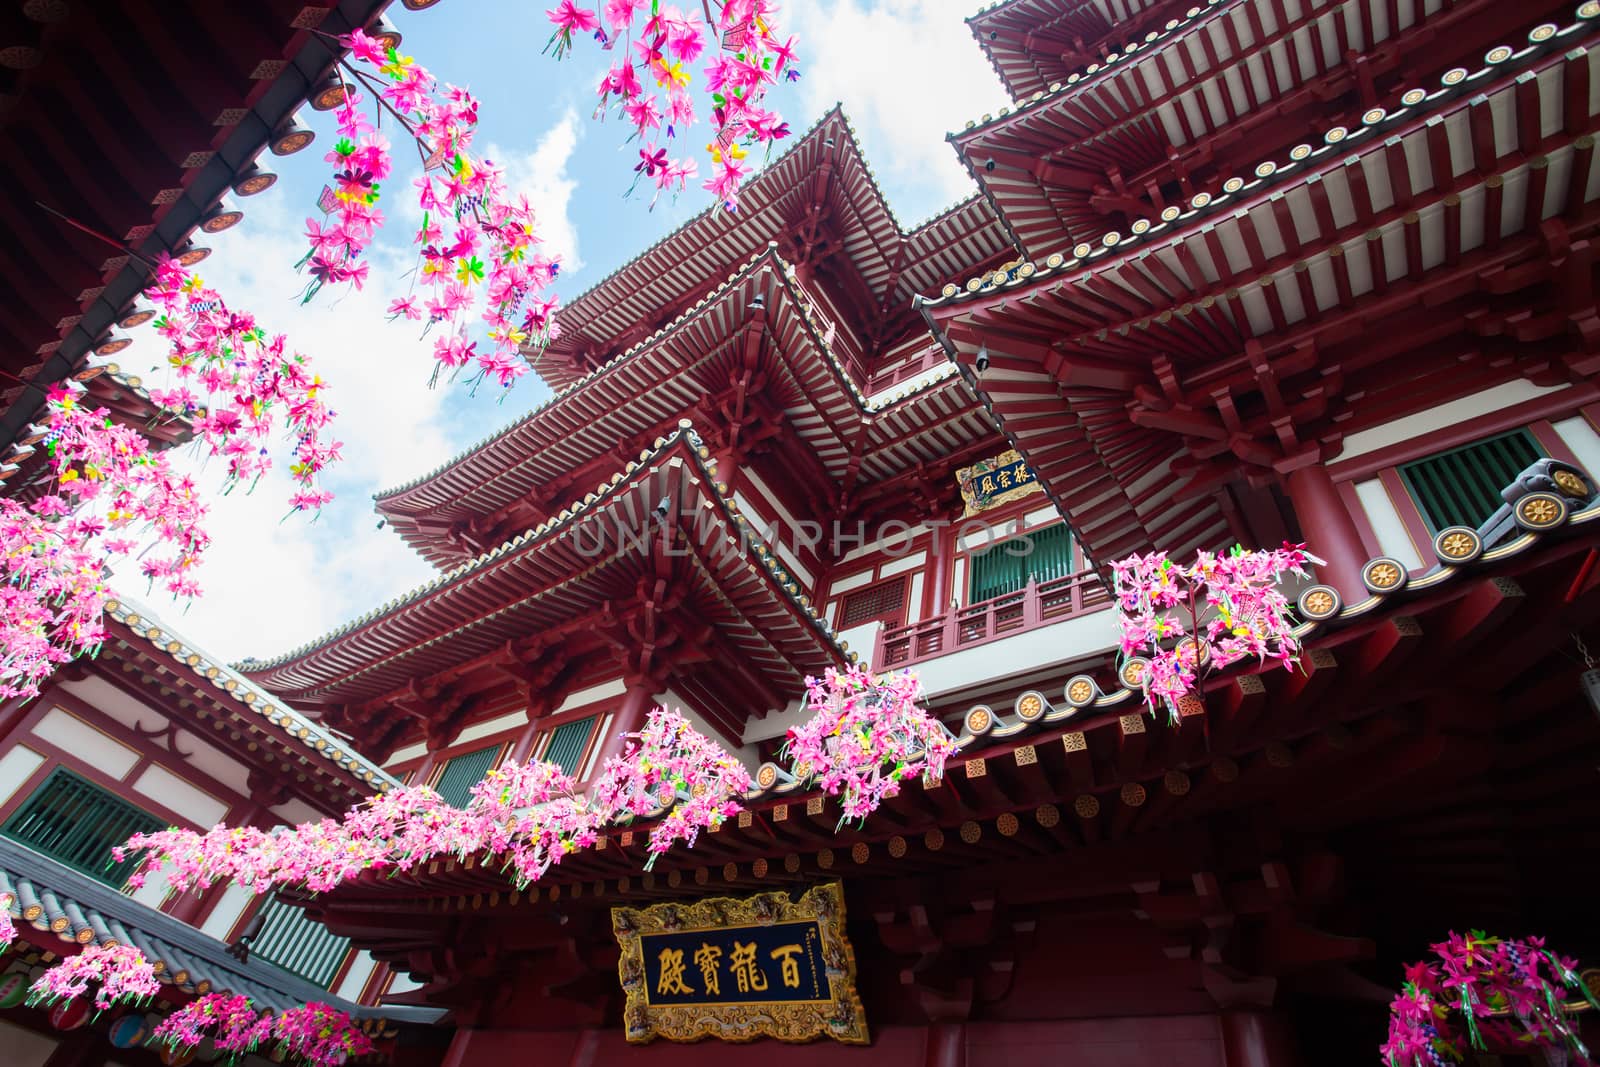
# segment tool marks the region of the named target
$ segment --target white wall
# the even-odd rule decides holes
[[[1378,540],[1381,552],[1401,562],[1409,570],[1423,568],[1424,561],[1386,487],[1380,479],[1374,478],[1355,483],[1354,489]]]
[[[1341,462],[1374,452],[1428,433],[1456,425],[1564,389],[1569,386],[1541,386],[1519,379],[1498,386],[1420,411],[1377,427],[1347,435],[1334,462]]]
[[[60,707],[53,707],[40,718],[33,728],[34,735],[64,751],[80,758],[104,773],[119,780],[128,774],[141,759],[138,751],[119,742]]]
[[[910,669],[918,675],[929,700],[979,686],[988,686],[1008,676],[1034,672],[1055,665],[1065,665],[1085,657],[1106,652],[1118,646],[1120,638],[1115,611],[1104,610],[1066,620],[912,665]]]
[[[225,938],[249,905],[258,897],[253,890],[230,883],[223,890],[222,897],[200,927],[201,931],[220,940]]]
[[[20,790],[27,780],[45,761],[45,757],[31,749],[19,744],[4,753],[0,758],[0,805],[8,800]]]
[[[154,800],[197,824],[200,828],[207,829],[221,822],[228,809],[228,804],[206,793],[163,767],[151,765],[133,783],[134,790]]]

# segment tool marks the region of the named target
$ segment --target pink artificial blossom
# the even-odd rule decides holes
[[[119,944],[111,946],[90,945],[75,955],[68,957],[47,971],[32,984],[28,996],[29,1005],[48,1005],[82,996],[92,983],[98,986],[94,999],[95,1011],[102,1012],[125,1000],[137,1002],[156,996],[161,990],[153,968],[138,949],[130,945]]]
[[[177,1051],[193,1049],[209,1038],[216,1050],[224,1054],[223,1062],[231,1064],[272,1038],[277,1020],[272,1014],[258,1010],[248,996],[219,993],[209,993],[196,998],[164,1019],[152,1032],[151,1041]]]
[[[812,719],[788,731],[785,750],[797,778],[814,777],[824,792],[842,797],[840,827],[848,820],[863,820],[884,801],[898,794],[902,782],[917,774],[928,780],[941,779],[945,762],[956,751],[956,740],[942,724],[918,706],[922,688],[909,671],[876,679],[863,668],[853,667],[846,673],[829,670],[824,679],[807,678]]]
[[[349,1015],[326,1004],[316,1002],[284,1011],[274,1023],[273,1033],[286,1053],[298,1056],[312,1067],[338,1067],[352,1057],[363,1056],[375,1050],[371,1040],[352,1020]]]
[[[1582,1067],[1594,1066],[1562,999],[1568,989],[1579,993],[1590,1006],[1600,1010],[1599,1003],[1577,973],[1577,962],[1556,956],[1539,938],[1509,940],[1474,931],[1465,936],[1451,933],[1446,941],[1429,946],[1439,962],[1425,961],[1407,966],[1404,987],[1392,1003],[1388,1036],[1380,1051],[1387,1067],[1429,1067],[1462,1059],[1469,1048],[1485,1051],[1490,1047],[1521,1050],[1529,1047],[1567,1053]]]
[[[1228,554],[1199,553],[1193,566],[1176,565],[1163,553],[1130,557],[1112,564],[1121,633],[1121,656],[1147,658],[1140,680],[1149,707],[1164,704],[1176,719],[1176,701],[1194,688],[1202,669],[1218,669],[1251,657],[1261,663],[1271,660],[1291,669],[1298,661],[1299,645],[1292,632],[1296,624],[1290,602],[1277,588],[1286,575],[1309,577],[1306,565],[1324,562],[1305,551],[1305,546],[1287,544],[1275,551],[1246,551],[1237,546]]]

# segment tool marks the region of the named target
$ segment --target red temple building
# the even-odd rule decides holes
[[[141,937],[166,964],[173,1004],[206,983],[283,1001],[319,988],[357,1013],[395,1063],[450,1067],[535,1057],[560,1065],[862,1062],[950,1067],[1040,1064],[1286,1067],[1373,1063],[1403,966],[1452,929],[1540,935],[1580,960],[1600,958],[1586,893],[1600,840],[1588,807],[1600,754],[1600,723],[1581,679],[1600,643],[1599,358],[1594,353],[1600,6],[1429,0],[1006,0],[967,21],[1015,101],[949,138],[980,192],[909,229],[891,213],[841,112],[830,112],[748,184],[738,214],[709,210],[567,304],[561,338],[535,365],[556,391],[548,403],[424,477],[378,496],[379,515],[440,572],[427,584],[286,655],[224,667],[130,602],[114,609],[115,642],[31,705],[0,708],[0,877],[39,907],[6,969],[27,974],[69,938]],[[546,759],[587,785],[656,704],[674,707],[756,773],[745,812],[644,870],[647,821],[615,828],[523,890],[473,857],[366,875],[328,894],[117,895],[97,837],[50,837],[64,810],[109,841],[143,824],[304,821],[401,782],[429,785],[454,805],[504,760]],[[1135,666],[1120,662],[1107,563],[1134,553],[1277,545],[1287,539],[1328,561],[1299,588],[1301,667],[1216,671],[1169,716],[1146,708]],[[859,825],[841,824],[837,801],[781,770],[785,731],[805,720],[805,678],[851,663],[913,672],[961,747],[940,781],[913,782]],[[826,928],[825,966],[854,980],[817,1040],[736,1044],[792,1020],[777,964],[740,977],[773,996],[724,1009],[660,1001],[698,977],[635,968],[640,931],[780,926],[799,907]],[[138,1067],[152,1055],[52,1033],[41,1012],[0,1008],[43,1067]],[[139,416],[138,383],[105,371],[84,382]],[[1476,1057],[1481,1065],[1539,1063],[1513,1048]],[[315,86],[314,72],[255,148]],[[7,426],[22,441],[38,401]],[[29,481],[21,442],[10,491]]]

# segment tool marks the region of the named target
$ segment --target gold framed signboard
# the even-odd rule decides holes
[[[957,470],[956,475],[965,508],[963,518],[970,517],[980,512],[1039,491],[1040,487],[1031,470],[1017,450],[1010,450],[992,459],[978,461],[973,466]]]
[[[647,1043],[658,1037],[685,1042],[711,1038],[736,1042],[768,1037],[800,1043],[826,1037],[848,1044],[868,1044],[867,1026],[855,985],[856,969],[853,951],[845,935],[845,907],[840,883],[815,886],[793,901],[786,891],[772,891],[745,899],[716,898],[690,903],[664,903],[640,909],[612,908],[613,930],[622,951],[617,970],[626,996],[623,1025],[629,1043]]]

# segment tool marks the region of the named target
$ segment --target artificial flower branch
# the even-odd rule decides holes
[[[134,837],[114,852],[118,860],[144,849],[143,865],[129,879],[135,887],[160,870],[175,890],[203,890],[223,880],[261,892],[285,885],[324,893],[368,870],[406,871],[434,857],[483,855],[497,861],[520,887],[537,880],[566,856],[594,846],[606,828],[665,811],[648,837],[649,864],[680,840],[692,846],[701,830],[714,829],[739,811],[752,782],[735,756],[698,732],[677,712],[657,708],[619,756],[608,759],[589,794],[580,793],[573,778],[551,762],[505,763],[475,785],[465,808],[455,808],[426,786],[407,786],[375,796],[342,817],[269,831],[220,825],[204,833],[175,828]],[[842,793],[847,818],[865,818],[914,774],[937,779],[956,743],[942,724],[919,707],[920,689],[908,674],[879,680],[856,668],[810,683],[812,722],[791,731],[788,747],[795,761],[792,777],[814,778],[826,793]]]
[[[1112,564],[1124,664],[1136,658],[1144,662],[1137,678],[1150,709],[1163,704],[1175,720],[1177,701],[1194,689],[1202,672],[1221,668],[1246,659],[1273,660],[1290,669],[1298,662],[1299,645],[1292,632],[1297,624],[1290,602],[1277,588],[1287,576],[1310,577],[1305,566],[1324,562],[1306,552],[1304,545],[1285,544],[1280,550],[1246,551],[1237,545],[1228,554],[1199,553],[1191,566],[1176,564],[1164,553],[1130,557]]]
[[[1380,1049],[1386,1067],[1440,1067],[1462,1060],[1469,1049],[1488,1050],[1490,1040],[1501,1050],[1537,1049],[1570,1054],[1576,1064],[1592,1067],[1593,1061],[1569,1016],[1571,1006],[1561,999],[1570,991],[1578,993],[1589,1007],[1600,1011],[1600,1003],[1578,973],[1576,961],[1556,955],[1540,938],[1504,939],[1475,930],[1464,936],[1452,932],[1446,941],[1429,946],[1437,958],[1408,965],[1403,989],[1391,1005],[1388,1039]]]

